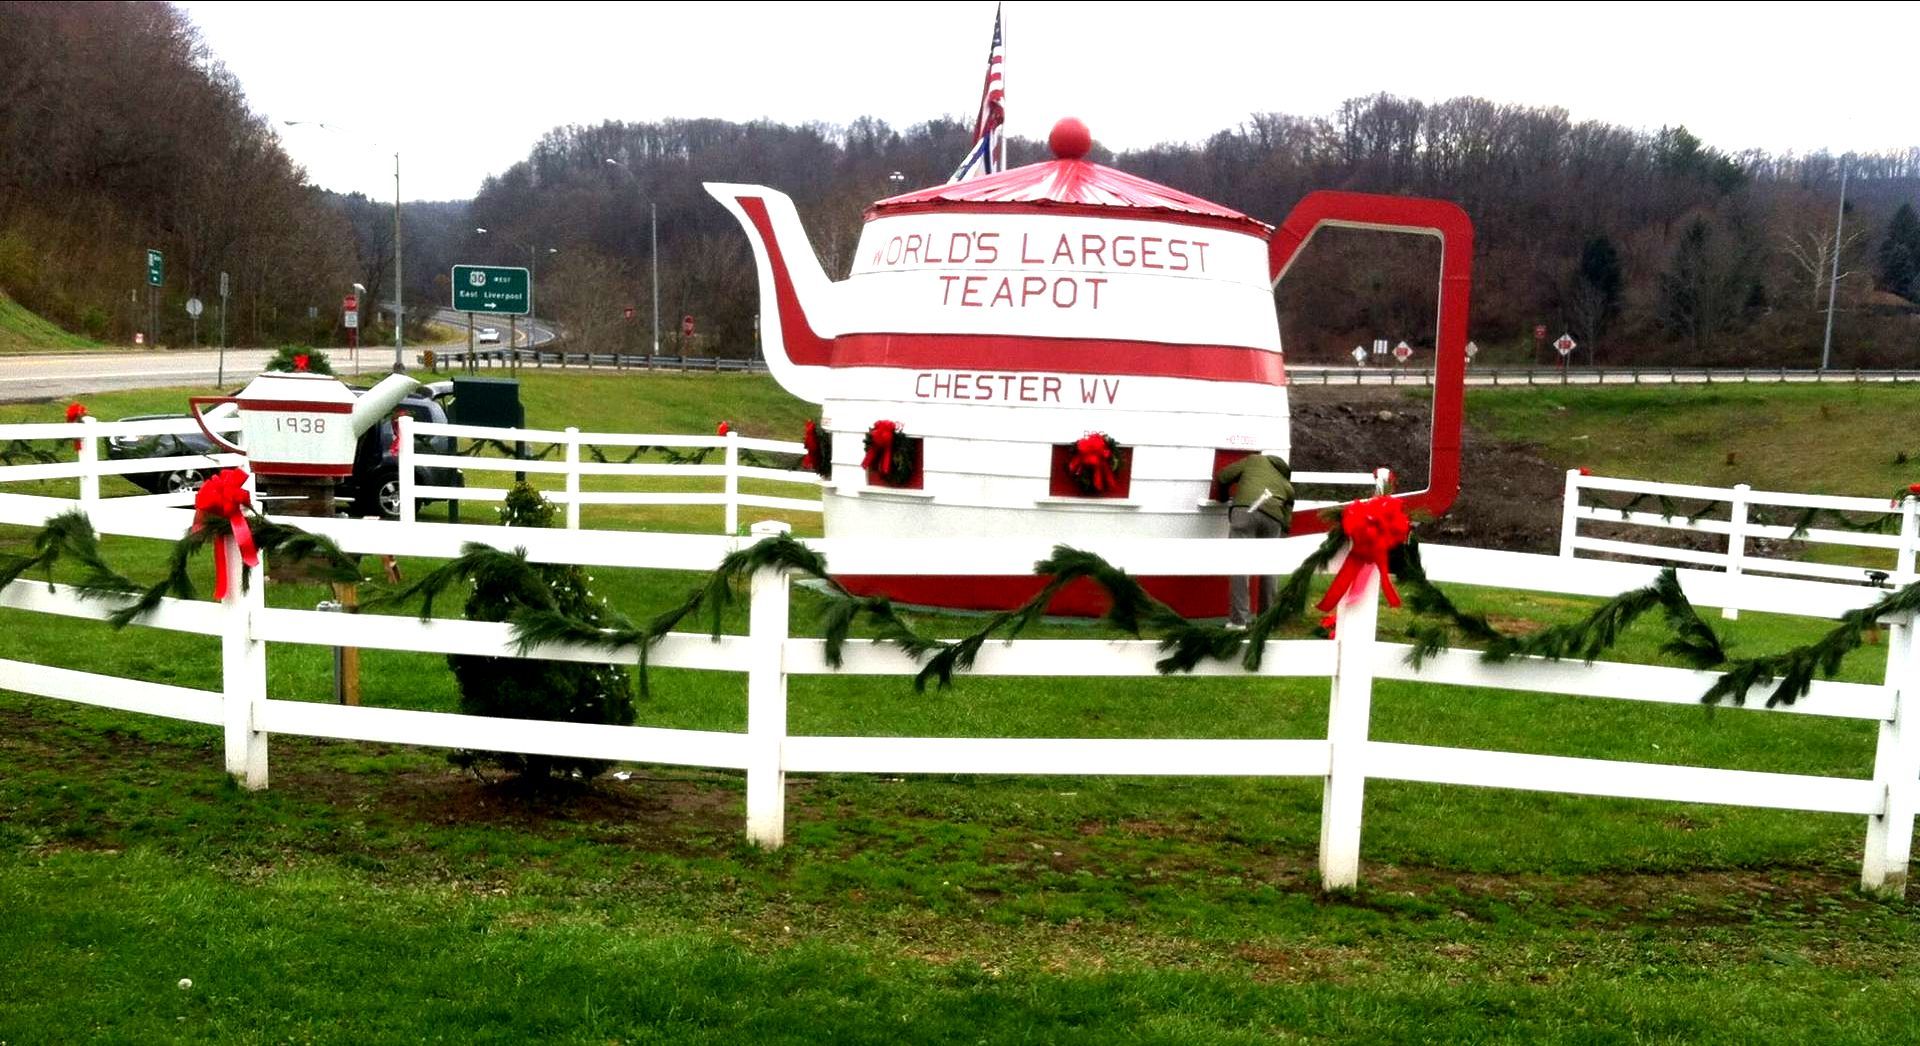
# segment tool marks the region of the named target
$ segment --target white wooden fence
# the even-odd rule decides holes
[[[805,452],[803,444],[742,436],[735,431],[722,435],[662,435],[615,433],[583,433],[573,426],[562,430],[517,429],[419,422],[403,416],[400,421],[399,462],[401,521],[414,521],[418,499],[504,501],[507,487],[433,486],[416,484],[415,467],[433,467],[470,472],[545,474],[564,476],[564,490],[541,492],[550,500],[565,506],[566,528],[579,530],[581,505],[669,506],[716,505],[724,507],[723,533],[738,533],[741,507],[820,513],[821,500],[745,493],[739,488],[743,478],[819,488],[824,481],[812,471],[767,468],[741,464],[742,450],[799,455]],[[445,436],[504,443],[542,443],[562,446],[565,455],[557,461],[418,453],[414,446],[414,436]],[[721,448],[724,457],[721,464],[582,461],[582,447],[624,447]],[[583,489],[583,477],[616,477],[722,478],[723,491],[608,491]]]
[[[1731,574],[1765,573],[1898,588],[1920,579],[1916,571],[1916,554],[1920,552],[1920,503],[1911,495],[1898,500],[1755,490],[1745,484],[1725,488],[1591,476],[1572,469],[1567,473],[1559,555],[1569,559],[1583,551],[1713,567]],[[1898,517],[1898,533],[1890,534],[1810,526],[1801,531],[1792,526],[1757,523],[1751,517],[1754,508],[1817,509],[1857,515]],[[1666,530],[1726,535],[1725,551],[1711,551],[1581,535],[1578,528],[1582,521],[1606,522]],[[1748,545],[1753,539],[1792,540],[1811,544],[1882,550],[1887,560],[1877,566],[1855,566],[1758,555]],[[1640,507],[1628,510],[1582,503],[1582,491],[1590,490],[1727,504],[1728,518],[1694,518]],[[1737,618],[1738,608],[1726,608],[1726,617]]]
[[[401,520],[414,521],[419,500],[504,501],[508,488],[417,484],[414,467],[431,467],[468,472],[546,474],[564,476],[563,490],[541,492],[550,500],[564,505],[567,529],[580,529],[580,505],[635,505],[658,506],[716,505],[725,507],[722,533],[737,534],[742,507],[818,513],[824,508],[819,498],[778,497],[741,492],[740,481],[746,479],[795,484],[818,490],[828,482],[811,471],[758,467],[741,464],[742,450],[801,455],[806,448],[800,443],[746,437],[732,431],[724,436],[585,433],[575,428],[542,430],[427,423],[403,417],[399,446]],[[564,447],[563,458],[549,462],[513,458],[419,453],[414,446],[414,436],[446,436],[506,444],[543,443]],[[650,446],[693,449],[723,449],[721,464],[616,462],[582,461],[582,447],[632,447]],[[601,491],[583,490],[583,476],[618,477],[723,478],[721,492]],[[1292,478],[1301,487],[1357,487],[1378,490],[1389,480],[1388,470],[1378,469],[1371,473],[1299,472]],[[1341,503],[1329,500],[1300,500],[1296,511],[1307,512]]]
[[[222,637],[221,687],[214,692],[0,659],[0,689],[223,726],[227,770],[251,789],[267,786],[272,733],[744,770],[747,833],[760,846],[782,844],[787,773],[1197,775],[1294,776],[1321,779],[1324,793],[1318,863],[1324,888],[1357,884],[1366,781],[1379,779],[1841,813],[1866,817],[1862,885],[1891,895],[1904,892],[1920,774],[1920,652],[1911,618],[1889,622],[1887,674],[1878,684],[1820,681],[1796,705],[1768,710],[1759,689],[1741,714],[1838,717],[1879,723],[1874,762],[1857,777],[1830,777],[1379,742],[1368,739],[1373,682],[1382,679],[1645,702],[1693,705],[1714,674],[1668,667],[1523,659],[1495,666],[1466,650],[1441,653],[1416,672],[1405,659],[1409,649],[1376,636],[1376,580],[1338,610],[1337,639],[1274,641],[1259,676],[1328,677],[1331,699],[1326,736],[1292,739],[1147,739],[839,737],[791,734],[787,706],[789,677],[830,673],[822,640],[789,635],[789,577],[768,569],[751,578],[749,631],[744,635],[670,634],[650,654],[653,666],[746,674],[748,722],[744,733],[540,722],[290,700],[268,694],[265,645],[280,643],[517,657],[507,624],[269,608],[259,584],[219,604],[168,599],[145,625]],[[1651,581],[1658,567],[1427,545],[1424,564],[1435,581],[1602,598]],[[752,537],[535,529],[516,531],[512,539],[536,563],[704,571]],[[811,541],[837,570],[860,575],[916,574],[930,561],[955,574],[1025,576],[1049,543],[1024,539],[943,540],[865,539]],[[1210,575],[1291,572],[1318,539],[1095,541],[1088,548],[1136,575]],[[1154,677],[1157,644],[1143,641],[1024,639],[987,645],[973,676]],[[1686,595],[1703,604],[1831,619],[1878,597],[1877,589],[1807,580],[1680,570]],[[498,541],[497,527],[355,520],[300,520],[352,552],[450,558],[468,541]],[[106,500],[91,507],[102,533],[172,540],[188,529],[190,512]],[[63,587],[20,581],[0,591],[0,606],[65,617],[101,619],[110,608]],[[839,673],[896,677],[903,688],[919,666],[891,646],[855,640]],[[64,499],[0,494],[0,523],[33,526],[75,504]],[[635,656],[555,643],[525,653],[539,659],[633,663]],[[1196,676],[1243,676],[1238,664],[1208,663]]]
[[[239,455],[220,453],[113,459],[104,452],[104,441],[147,439],[164,435],[200,434],[200,428],[189,418],[169,418],[140,421],[97,422],[93,417],[84,417],[75,422],[0,425],[0,444],[41,441],[61,455],[75,443],[76,460],[0,465],[0,485],[70,479],[78,481],[78,502],[89,507],[100,500],[102,477],[194,470],[208,476],[220,469],[244,463]],[[166,505],[192,505],[194,493],[190,491],[117,497],[114,501]],[[237,416],[209,420],[210,428],[228,434],[239,429]]]

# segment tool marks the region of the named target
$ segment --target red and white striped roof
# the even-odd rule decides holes
[[[1083,158],[1092,141],[1077,120],[1062,120],[1049,139],[1057,158],[978,178],[926,188],[880,200],[866,209],[866,220],[914,213],[1031,210],[1038,213],[1071,214],[1121,218],[1156,218],[1182,224],[1224,227],[1266,238],[1272,227],[1234,210],[1122,171],[1096,164]]]

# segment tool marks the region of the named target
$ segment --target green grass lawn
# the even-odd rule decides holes
[[[224,782],[219,730],[0,693],[0,1007],[0,1041],[846,1041],[1089,1042],[1422,1041],[1904,1041],[1920,1018],[1916,906],[1856,894],[1862,818],[1377,782],[1368,787],[1361,891],[1327,899],[1314,886],[1319,786],[1302,780],[813,775],[789,779],[787,848],[768,854],[745,847],[739,774],[646,768],[556,797],[475,781],[432,750],[275,737],[270,791],[247,795]],[[916,694],[904,678],[795,677],[790,691],[793,733],[912,736],[1324,737],[1326,680],[960,678],[950,691]],[[1371,736],[1380,740],[1863,777],[1874,755],[1871,723],[1384,682],[1377,687]],[[530,424],[618,431],[707,432],[723,416],[749,434],[794,439],[808,410],[759,376],[556,374],[524,373]],[[201,687],[218,685],[218,640],[0,611],[0,656]],[[656,669],[642,724],[737,731],[746,722],[743,676]],[[365,704],[451,712],[458,696],[439,657],[365,651]],[[637,618],[679,599],[695,573],[594,569],[594,590]],[[1474,415],[1550,442],[1568,420],[1593,437],[1633,421],[1539,407],[1472,398]],[[274,644],[267,668],[274,697],[326,701],[331,657],[323,648]],[[1463,606],[1544,623],[1576,619],[1591,601],[1452,586]],[[1720,627],[1739,653],[1778,649],[1818,633],[1819,622],[1751,613]],[[590,524],[716,530],[719,510],[588,509]],[[163,545],[115,538],[108,554],[136,578],[158,576]],[[175,392],[92,396],[98,416],[169,408]],[[1612,657],[1660,662],[1658,626],[1643,622]],[[1577,459],[1603,472],[1644,465],[1658,478],[1702,479],[1624,454]],[[1842,678],[1878,680],[1882,647],[1850,656]],[[795,589],[794,633],[814,635],[818,596]],[[312,607],[319,587],[273,584],[272,604]],[[1037,636],[1102,637],[1097,625],[1048,621]],[[7,406],[0,421],[51,420],[56,408]],[[923,614],[919,627],[956,635],[972,622]],[[1396,636],[1406,618],[1387,610],[1381,635]],[[1770,438],[1764,425],[1716,430]]]

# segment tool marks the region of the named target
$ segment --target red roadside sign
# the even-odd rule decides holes
[[[1548,332],[1548,328],[1543,325],[1536,325],[1534,329],[1534,337],[1536,341],[1544,341]]]
[[[635,315],[635,309],[631,306],[627,306],[623,308],[623,319],[628,320],[632,320]]]
[[[695,319],[691,314],[683,316],[682,322],[682,332],[683,336],[690,337],[694,335],[695,331]]]
[[[342,307],[343,311],[350,312],[358,311],[358,301],[357,296],[350,294],[343,298]]]
[[[1568,356],[1577,346],[1577,342],[1568,335],[1564,333],[1553,342],[1553,347],[1563,357]]]
[[[1393,355],[1397,361],[1404,363],[1412,356],[1413,351],[1406,341],[1401,341],[1393,350]]]

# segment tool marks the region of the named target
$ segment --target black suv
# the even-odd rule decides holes
[[[353,516],[399,517],[398,461],[394,451],[395,436],[391,414],[358,440],[352,474],[338,482],[337,497],[350,503]],[[164,457],[209,456],[220,451],[204,434],[196,431],[178,434],[113,437],[108,442],[108,458],[118,460]],[[128,474],[125,478],[155,494],[197,489],[217,468],[210,463],[204,467],[182,467],[171,471]],[[434,382],[414,391],[397,408],[420,422],[447,423],[446,401],[452,393],[452,382]],[[415,467],[415,482],[423,486],[464,486],[460,470],[439,467]],[[415,447],[430,453],[448,455],[456,453],[455,438],[446,436],[420,437]],[[186,419],[186,414],[163,414],[128,417],[125,421]],[[355,388],[356,396],[367,390]]]

